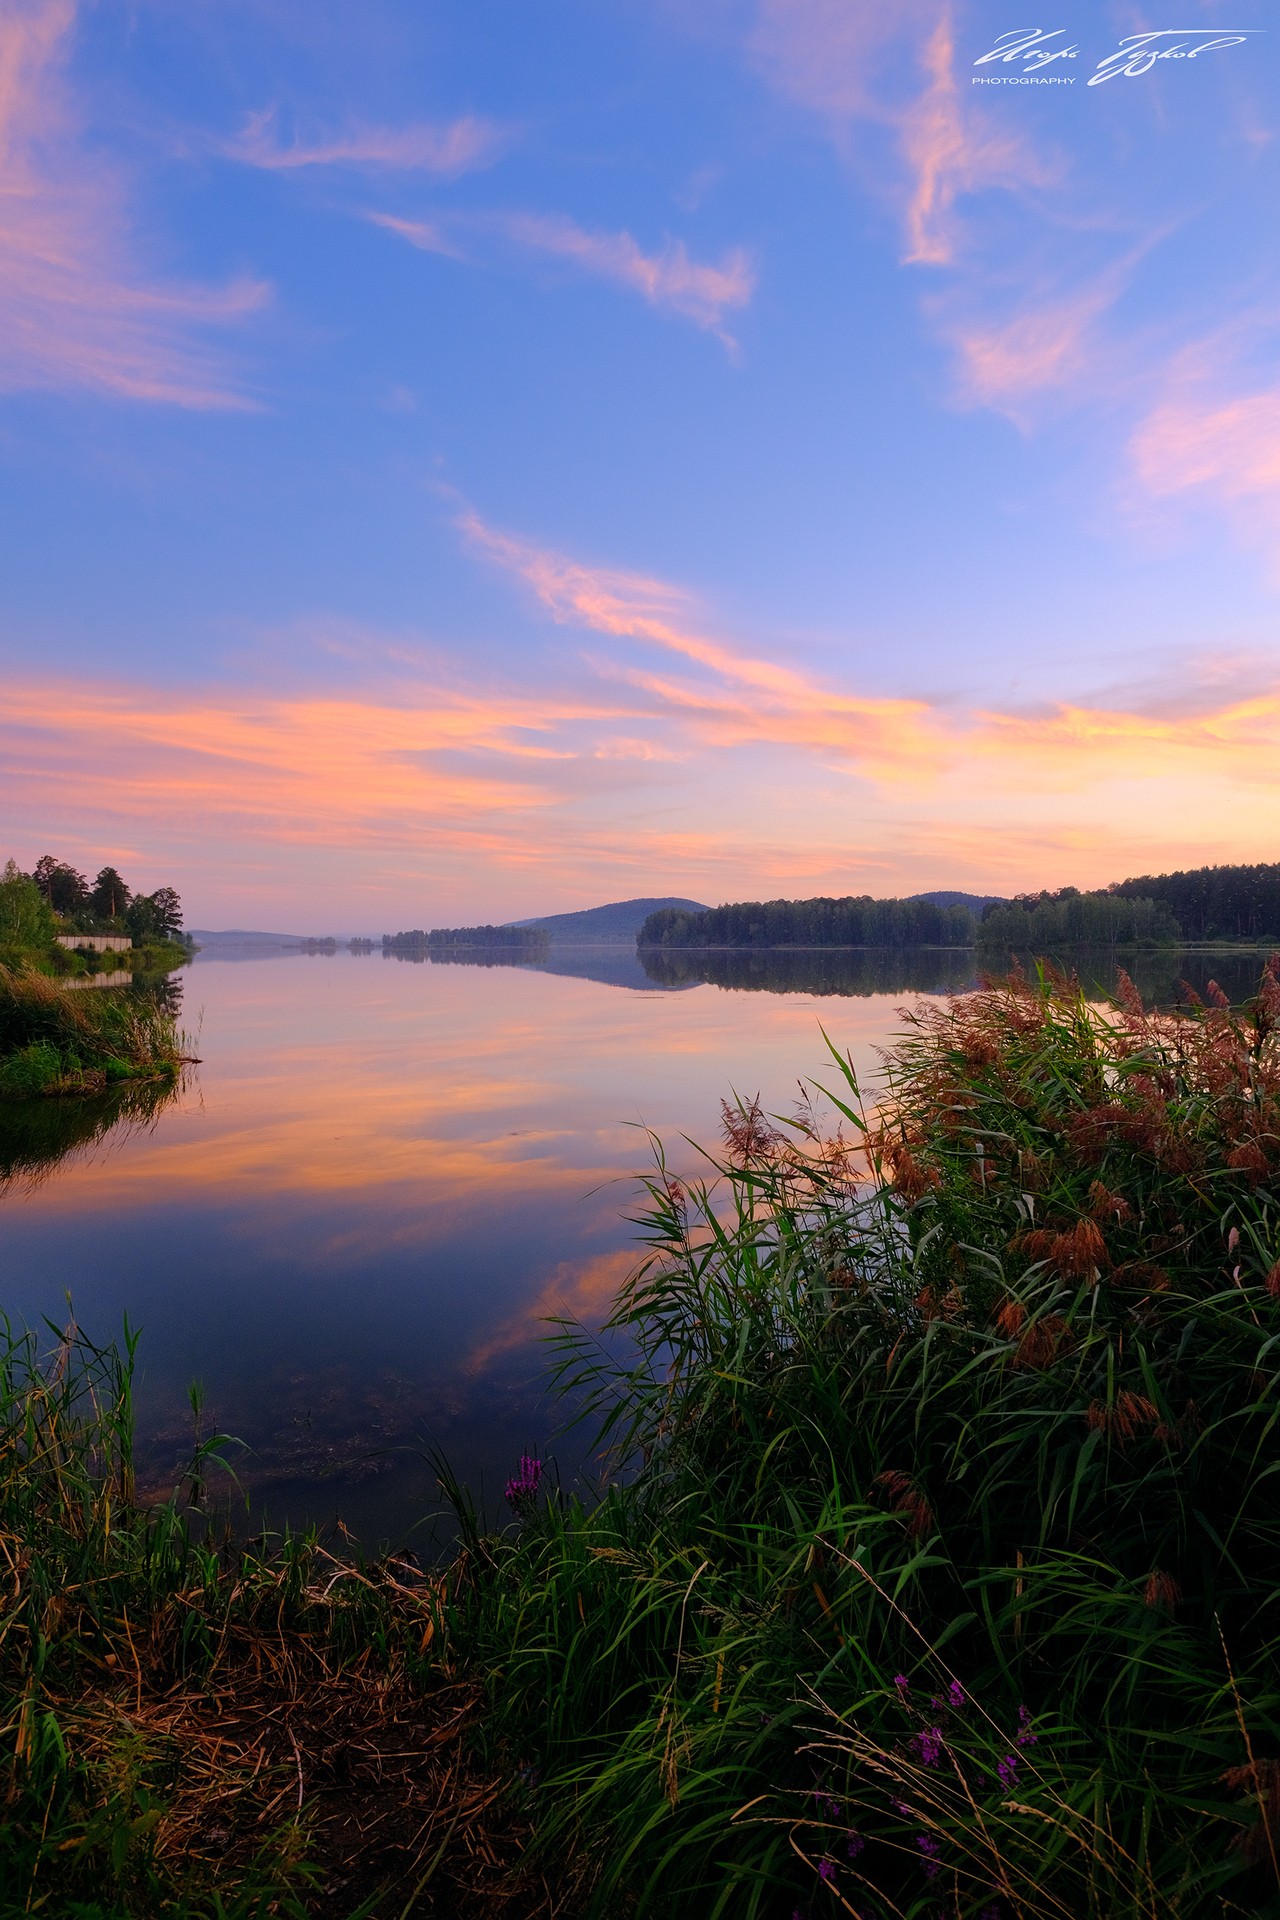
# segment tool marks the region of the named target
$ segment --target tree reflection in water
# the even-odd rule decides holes
[[[104,1092],[87,1096],[48,1097],[0,1102],[0,1189],[34,1187],[75,1154],[87,1155],[111,1134],[125,1135],[152,1128],[161,1112],[178,1098],[186,1081],[185,1073],[174,1081],[127,1081]],[[183,982],[180,975],[139,976],[123,991],[148,997],[164,1012],[176,1018],[182,1007]]]

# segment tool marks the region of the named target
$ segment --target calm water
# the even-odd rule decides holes
[[[18,1171],[0,1189],[0,1303],[15,1320],[66,1319],[65,1294],[93,1338],[117,1335],[125,1315],[142,1330],[139,1406],[143,1475],[158,1486],[189,1447],[188,1382],[201,1379],[211,1419],[249,1443],[238,1470],[259,1514],[296,1523],[341,1517],[368,1541],[402,1541],[436,1499],[422,1445],[436,1444],[497,1512],[496,1496],[520,1451],[545,1445],[560,1416],[540,1391],[542,1318],[556,1312],[594,1319],[635,1257],[628,1175],[646,1164],[645,1125],[662,1136],[677,1167],[694,1160],[681,1135],[715,1142],[721,1096],[735,1089],[782,1111],[795,1100],[797,1078],[824,1077],[820,1021],[867,1075],[912,994],[963,989],[972,979],[971,956],[684,955],[642,967],[632,952],[557,954],[546,968],[420,964],[340,954],[199,960],[183,974],[183,1020],[203,1061],[180,1096],[143,1124],[118,1124],[56,1159],[58,1129],[90,1133],[110,1116],[44,1102],[39,1140],[11,1113],[0,1127],[0,1165],[45,1160],[43,1174]],[[1180,972],[1202,987],[1209,967],[1190,958],[1146,968],[1145,990],[1170,993]],[[1214,959],[1213,970],[1233,996],[1251,988],[1258,961]],[[579,1440],[554,1444],[564,1473],[577,1469]]]

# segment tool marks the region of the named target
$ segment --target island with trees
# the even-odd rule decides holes
[[[460,928],[415,929],[381,937],[383,953],[406,957],[448,958],[454,956],[494,955],[510,959],[537,959],[545,957],[548,946],[548,935],[542,927],[486,924]]]

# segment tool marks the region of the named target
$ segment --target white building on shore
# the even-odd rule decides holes
[[[96,952],[131,950],[133,942],[129,935],[74,934],[56,935],[56,943],[65,948],[79,950],[86,949]]]

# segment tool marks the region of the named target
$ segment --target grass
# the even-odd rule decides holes
[[[444,1649],[451,1583],[467,1579],[465,1560],[444,1576],[425,1577],[408,1556],[367,1564],[327,1552],[313,1536],[237,1544],[202,1517],[207,1482],[225,1442],[197,1441],[185,1483],[159,1506],[140,1506],[132,1480],[132,1336],[119,1348],[98,1349],[72,1326],[43,1354],[35,1335],[5,1332],[0,1342],[0,1719],[4,1758],[4,1817],[0,1824],[0,1915],[110,1920],[159,1915],[195,1920],[372,1915],[550,1912],[544,1889],[509,1872],[524,1838],[518,1818],[497,1808],[497,1784],[476,1770],[465,1749],[479,1687],[451,1667]]]
[[[173,1017],[161,998],[142,992],[71,990],[33,968],[0,968],[0,1099],[27,1100],[46,1095],[95,1094],[114,1084],[145,1078],[175,1080],[186,1057]]]
[[[773,1121],[751,1106],[727,1109],[725,1145],[703,1185],[683,1186],[658,1163],[640,1223],[650,1254],[611,1322],[630,1358],[563,1328],[561,1378],[593,1396],[624,1472],[596,1506],[522,1500],[519,1529],[488,1544],[459,1629],[490,1690],[482,1732],[493,1760],[536,1781],[530,1808],[543,1857],[593,1861],[588,1912],[760,1916],[1224,1916],[1280,1913],[1280,1394],[1280,1065],[1276,963],[1250,1009],[1148,1015],[1123,976],[1119,1006],[1099,1009],[1061,978],[1013,982],[919,1014],[889,1061],[881,1109],[865,1111],[848,1061],[836,1060],[843,1135],[827,1136],[811,1110]]]

